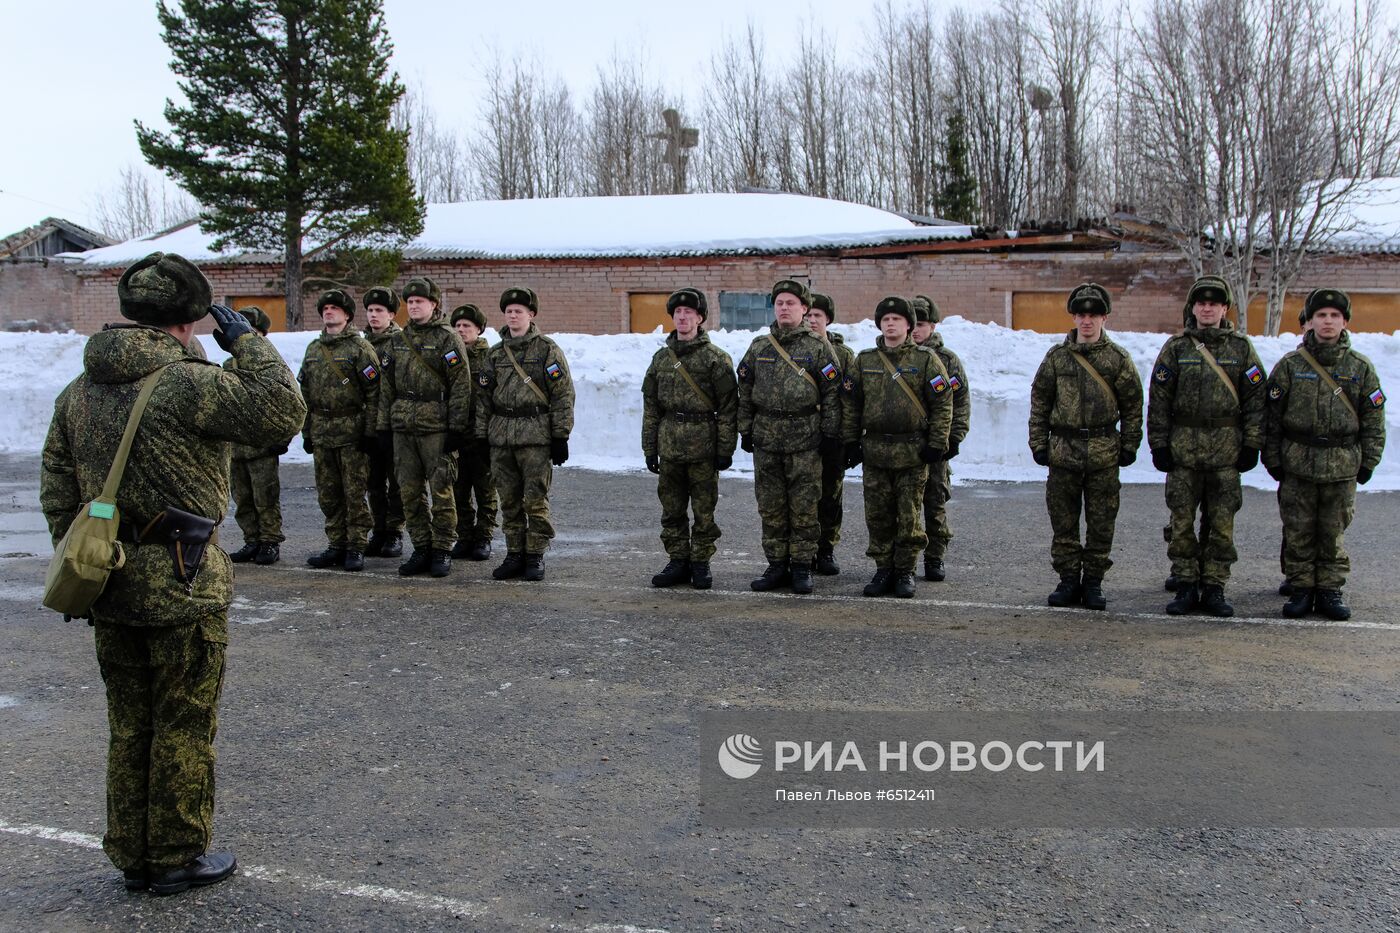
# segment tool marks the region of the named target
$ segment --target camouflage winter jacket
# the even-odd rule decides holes
[[[308,345],[298,376],[307,406],[307,413],[304,435],[320,450],[352,445],[364,438],[374,436],[379,404],[380,364],[372,345],[362,337],[347,329],[336,335],[323,333]]]
[[[229,445],[231,460],[241,462],[260,459],[269,456],[277,456],[284,452],[284,447],[281,443],[273,447],[251,447],[235,443]],[[227,371],[231,371],[237,368],[237,358],[231,355],[223,362],[222,367]],[[189,346],[195,346],[199,342],[197,338],[191,338]],[[188,354],[198,359],[204,359],[204,357],[193,354]]]
[[[833,358],[843,377],[855,366],[856,352],[846,345],[844,339],[841,335],[828,331],[827,339]],[[844,404],[845,397],[843,392],[838,391],[835,403],[840,413]],[[838,415],[838,424],[840,424],[840,419]]]
[[[189,356],[174,336],[153,327],[129,325],[108,328],[89,339],[84,354],[84,372],[60,393],[42,455],[40,500],[54,543],[60,541],[81,505],[99,494],[144,377],[165,366],[135,435],[117,501],[123,523],[140,529],[169,506],[221,521],[229,500],[227,445],[231,443],[260,448],[283,446],[300,430],[306,410],[293,375],[271,343],[257,334],[244,335],[233,347],[238,367],[229,370]],[[191,587],[177,581],[173,559],[164,542],[124,546],[126,565],[114,571],[92,611],[93,621],[138,626],[172,626],[205,621],[227,609],[232,597],[232,567],[225,553],[211,542]]]
[[[388,339],[386,351],[380,354],[382,369],[376,430],[420,435],[452,431],[466,435],[470,427],[473,381],[465,348],[459,336],[447,323],[439,309],[425,324],[411,323]]]
[[[839,439],[841,428],[838,396],[842,373],[827,343],[812,333],[805,323],[783,331],[775,322],[768,333],[754,339],[741,361],[737,371],[739,393],[738,430],[741,435],[751,435],[755,448],[774,453],[791,453],[816,449],[823,435]],[[801,373],[781,357],[771,344],[770,338],[780,344]]]
[[[474,382],[479,381],[479,376],[487,370],[486,360],[490,345],[485,336],[481,336],[471,345],[466,347],[467,355]],[[475,436],[475,421],[476,407],[474,394],[474,403],[472,407],[467,434],[471,436]],[[476,385],[472,390],[476,393]]]
[[[738,390],[731,357],[712,342],[703,329],[693,340],[679,341],[673,331],[666,339],[666,347],[656,352],[643,381],[642,449],[646,457],[658,456],[668,461],[687,462],[713,461],[719,455],[732,456],[737,442],[737,420]],[[676,368],[680,365],[694,382],[710,399],[707,404]]]
[[[1266,374],[1251,341],[1225,320],[1219,327],[1203,328],[1190,326],[1166,342],[1157,359],[1150,384],[1147,428],[1149,449],[1170,448],[1175,465],[1195,469],[1219,469],[1234,466],[1242,447],[1262,450]],[[1206,361],[1196,344],[1203,344],[1229,379],[1233,392]]]
[[[971,397],[965,368],[957,354],[945,346],[941,335],[934,331],[922,345],[936,352],[947,371],[953,400],[953,414],[950,441],[960,445],[967,435],[970,429]]]
[[[1143,387],[1130,355],[1104,333],[1096,343],[1084,345],[1077,342],[1077,333],[1071,329],[1066,339],[1048,352],[1034,377],[1030,399],[1029,444],[1032,452],[1049,451],[1049,466],[1082,471],[1094,471],[1117,467],[1121,452],[1136,451],[1142,439]],[[1112,390],[1112,398],[1074,357],[1087,361]]]
[[[573,429],[575,392],[567,362],[561,349],[532,323],[523,335],[514,337],[503,331],[502,340],[488,350],[484,368],[477,378],[478,394],[473,431],[478,438],[486,437],[491,447],[547,446],[553,438],[567,439]],[[522,380],[516,364],[522,369],[527,380]]]
[[[954,401],[949,375],[937,353],[908,340],[892,351],[885,350],[885,338],[880,336],[875,347],[861,352],[843,381],[843,436],[846,442],[862,441],[865,463],[885,469],[906,469],[920,466],[919,451],[926,446],[945,452],[948,448]],[[909,387],[919,399],[924,411],[919,410],[900,383]],[[886,361],[899,375],[892,375]]]
[[[1305,335],[1304,346],[1342,390],[1346,403],[1327,389],[1312,366],[1296,350],[1285,355],[1275,366],[1268,380],[1263,462],[1272,472],[1285,472],[1311,482],[1339,482],[1355,478],[1362,467],[1373,470],[1380,462],[1385,442],[1384,397],[1374,365],[1367,357],[1351,349],[1349,334],[1344,331],[1336,345],[1320,344],[1311,332]]]
[[[402,328],[394,321],[390,320],[384,330],[377,333],[367,327],[361,334],[373,347],[377,356],[381,361],[386,358],[388,347],[394,336],[402,332]]]

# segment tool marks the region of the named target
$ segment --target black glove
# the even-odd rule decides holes
[[[823,435],[819,442],[818,449],[823,457],[829,456],[833,456],[841,452],[843,448],[840,438],[835,436]]]
[[[655,454],[650,454],[645,457],[646,469],[653,474],[659,474],[660,470],[660,463],[659,456]]]
[[[861,441],[857,440],[846,443],[845,448],[845,466],[848,468],[853,468],[859,465],[863,462],[863,445]]]
[[[733,458],[732,454],[721,454],[716,456],[715,461],[715,466],[718,471],[723,471],[732,467],[733,463]]]
[[[928,445],[921,446],[918,456],[920,460],[926,464],[933,464],[941,462],[944,458],[945,451]]]
[[[1357,477],[1357,484],[1364,485],[1369,482],[1373,475],[1373,470],[1365,467],[1361,467],[1358,472]]]
[[[280,456],[287,453],[289,448],[287,444],[283,444],[283,445],[269,449],[268,454],[272,456]]]
[[[314,454],[314,445],[311,439],[307,435],[303,435],[302,440],[302,445],[305,452],[309,454]]]
[[[754,446],[750,435],[740,435],[740,446],[743,451],[751,453],[754,451]]]
[[[1032,451],[1033,461],[1040,466],[1049,466],[1049,456],[1048,449],[1037,449]]]
[[[1283,470],[1279,467],[1273,467],[1266,464],[1265,467],[1268,474],[1276,481],[1281,482],[1284,477]]]
[[[960,450],[960,446],[959,442],[950,439],[949,447],[942,458],[946,461],[951,460],[958,456]]]
[[[446,433],[443,444],[444,453],[450,453],[464,450],[469,445],[469,441],[466,435],[460,432],[448,430]]]
[[[231,354],[235,342],[244,335],[254,333],[254,329],[244,316],[225,306],[216,304],[210,306],[209,313],[216,321],[216,328],[212,334],[219,346]]]
[[[550,442],[550,451],[551,461],[554,466],[562,466],[569,458],[568,442],[566,438],[553,438]]]
[[[1125,467],[1129,466],[1135,462],[1137,458],[1137,454],[1136,449],[1132,450],[1125,449],[1120,451],[1118,462],[1119,467]]]
[[[1163,473],[1170,473],[1174,468],[1174,459],[1169,447],[1155,448],[1150,451],[1154,468]]]
[[[1235,465],[1238,472],[1242,474],[1250,471],[1258,465],[1260,454],[1258,449],[1247,447],[1241,449]]]
[[[381,455],[391,457],[393,453],[393,435],[391,431],[377,431],[376,437]]]
[[[380,449],[377,437],[362,437],[357,441],[356,446],[359,451],[367,455],[372,456],[376,455]]]

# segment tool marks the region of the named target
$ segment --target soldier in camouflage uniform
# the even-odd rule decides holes
[[[924,555],[924,579],[939,583],[946,579],[945,559],[947,546],[953,536],[947,519],[946,504],[951,497],[951,460],[957,456],[970,427],[971,400],[966,371],[960,358],[943,343],[942,336],[935,332],[942,315],[936,304],[928,296],[916,295],[912,301],[916,319],[914,338],[917,343],[935,351],[947,371],[953,414],[945,460],[929,465],[929,477],[924,496],[924,513],[928,537],[928,545]]]
[[[891,594],[907,599],[915,594],[914,567],[928,541],[920,518],[929,465],[944,462],[948,447],[953,410],[953,394],[948,374],[938,354],[909,339],[916,320],[910,301],[893,295],[879,302],[874,315],[882,333],[875,347],[861,352],[843,378],[843,436],[845,443],[844,464],[853,467],[864,462],[863,483],[866,521],[869,534],[867,553],[876,563],[876,572],[863,595],[873,597]]]
[[[403,508],[394,467],[392,444],[378,444],[369,458],[369,478],[368,497],[373,525],[364,556],[371,557],[396,558],[402,555]],[[362,298],[368,323],[362,335],[370,343],[381,360],[387,356],[389,342],[402,330],[393,318],[400,305],[398,294],[390,288],[380,286],[367,290]]]
[[[569,457],[568,439],[573,427],[575,393],[566,359],[560,347],[538,330],[533,320],[538,312],[538,298],[530,288],[514,287],[503,292],[499,302],[506,324],[501,341],[489,349],[483,372],[478,377],[478,397],[473,425],[478,442],[489,446],[492,471],[500,501],[507,556],[491,575],[499,580],[521,577],[530,582],[544,578],[544,553],[555,534],[548,509],[553,467],[563,465]]]
[[[843,450],[835,449],[822,454],[821,496],[818,506],[819,538],[813,568],[819,575],[838,575],[839,567],[834,558],[834,548],[839,541],[843,514],[843,491],[845,475],[845,455]],[[835,321],[836,314],[833,300],[828,295],[812,292],[812,304],[803,318],[813,333],[827,342],[834,359],[843,374],[849,371],[854,363],[855,353],[845,345],[843,336],[828,331],[828,326]],[[837,407],[842,406],[844,399],[838,393]]]
[[[367,500],[369,457],[378,450],[375,425],[379,404],[380,362],[371,344],[348,326],[355,314],[355,299],[339,288],[322,293],[316,306],[323,322],[323,332],[308,345],[298,377],[308,409],[302,444],[313,457],[319,506],[324,514],[328,548],[307,560],[309,566],[321,569],[341,567],[348,571],[362,571],[371,521]]]
[[[233,567],[213,537],[188,581],[179,578],[167,526],[154,520],[173,507],[219,523],[229,502],[227,444],[264,449],[284,445],[300,428],[305,410],[293,376],[273,346],[238,315],[227,308],[210,309],[211,287],[197,268],[179,256],[155,253],[127,268],[117,285],[121,314],[135,325],[110,326],[89,339],[84,352],[84,372],[60,393],[42,455],[40,500],[54,543],[60,541],[82,505],[99,495],[144,378],[160,374],[141,421],[116,498],[125,559],[91,609],[97,656],[107,695],[110,732],[107,778],[107,830],[102,846],[131,889],[170,894],[227,878],[236,867],[233,854],[208,852],[212,829],[216,727],[228,636],[227,613],[232,597]],[[217,316],[216,340],[238,360],[228,371],[186,353],[195,322],[208,313]]]
[[[466,447],[472,414],[472,377],[465,347],[441,312],[441,295],[437,285],[426,277],[415,277],[406,282],[402,293],[411,323],[388,341],[387,355],[383,356],[377,429],[382,447],[392,447],[402,504],[413,549],[411,557],[399,566],[399,574],[409,576],[429,572],[435,578],[449,575],[456,532],[456,511],[453,490],[457,469],[458,452]]]
[[[655,353],[643,381],[643,417],[641,442],[647,469],[658,476],[658,495],[663,510],[661,539],[669,559],[666,567],[650,581],[657,588],[689,581],[696,590],[712,587],[711,561],[721,532],[715,521],[719,472],[732,466],[737,434],[738,391],[731,357],[711,342],[702,325],[707,318],[707,300],[699,289],[683,288],[669,295],[666,309],[676,324],[664,347]],[[689,521],[687,507],[694,511],[694,523]]]
[[[841,447],[839,392],[842,373],[827,343],[812,333],[803,320],[812,302],[807,286],[792,280],[780,280],[771,291],[776,319],[769,332],[753,340],[737,369],[739,388],[738,428],[743,449],[754,454],[755,492],[762,524],[763,548],[769,564],[763,575],[751,582],[751,589],[764,592],[789,583],[794,593],[812,593],[812,565],[820,532],[817,510],[821,488],[821,456]]]
[[[1225,315],[1232,302],[1228,283],[1213,275],[1197,279],[1187,295],[1185,330],[1167,340],[1155,363],[1150,387],[1147,431],[1154,467],[1167,474],[1166,499],[1172,516],[1168,552],[1178,584],[1177,595],[1165,609],[1171,615],[1185,614],[1197,605],[1216,618],[1234,615],[1223,591],[1237,556],[1233,538],[1234,518],[1242,504],[1240,474],[1256,467],[1263,444],[1264,368],[1248,337],[1234,330]],[[1200,512],[1200,537],[1194,525]]]
[[[235,519],[244,537],[244,546],[229,555],[234,563],[255,562],[260,565],[270,565],[280,560],[280,544],[283,540],[280,495],[279,456],[288,449],[284,444],[274,447],[250,447],[234,443],[230,448],[230,480],[235,506]],[[270,330],[271,323],[266,313],[256,306],[248,306],[238,310],[264,338]],[[237,369],[237,357],[230,356],[222,366],[227,370]],[[198,339],[191,339],[190,347],[199,346]]]
[[[498,499],[491,471],[489,448],[475,441],[473,426],[468,429],[469,444],[460,454],[458,476],[454,491],[458,517],[457,528],[457,542],[452,551],[453,557],[481,561],[489,559],[492,552],[492,539],[497,523]],[[464,304],[453,310],[450,321],[466,348],[472,372],[478,375],[486,371],[486,356],[489,345],[483,334],[486,327],[486,316],[474,304]]]
[[[1081,604],[1093,610],[1106,608],[1101,581],[1112,564],[1110,557],[1120,493],[1119,469],[1133,463],[1142,437],[1143,386],[1128,352],[1108,338],[1103,325],[1112,308],[1105,288],[1088,282],[1073,289],[1066,304],[1076,323],[1064,342],[1050,349],[1034,377],[1030,399],[1029,444],[1035,463],[1049,467],[1046,489],[1047,506],[1054,534],[1050,556],[1061,581],[1047,602],[1056,608]],[[1079,523],[1082,509],[1085,521],[1084,543],[1080,542]]]
[[[1285,355],[1275,366],[1268,380],[1263,460],[1267,470],[1280,483],[1279,498],[1284,534],[1284,568],[1291,586],[1291,599],[1283,608],[1283,615],[1294,619],[1315,610],[1333,620],[1346,620],[1351,613],[1341,594],[1351,565],[1342,538],[1354,515],[1357,484],[1367,484],[1380,461],[1385,443],[1384,397],[1375,368],[1369,359],[1351,349],[1346,328],[1351,316],[1350,298],[1341,289],[1323,288],[1310,293],[1304,307],[1311,326],[1299,348]]]

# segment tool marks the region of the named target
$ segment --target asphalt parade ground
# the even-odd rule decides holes
[[[717,930],[1392,930],[1400,928],[1400,831],[1267,829],[719,829],[707,823],[699,799],[699,716],[717,710],[862,711],[1395,711],[1400,703],[1400,618],[1396,564],[1400,492],[1363,494],[1347,542],[1353,561],[1349,624],[1279,617],[1279,522],[1274,493],[1248,489],[1236,529],[1241,559],[1228,590],[1237,618],[1167,617],[1161,486],[1124,486],[1106,612],[1048,609],[1050,531],[1040,484],[978,483],[955,487],[947,583],[921,583],[914,600],[862,598],[869,575],[859,483],[848,483],[839,577],[818,577],[814,596],[750,593],[747,582],[764,567],[751,482],[723,478],[714,590],[652,590],[647,581],[663,565],[653,476],[558,470],[553,497],[557,537],[544,583],[491,582],[490,563],[456,562],[448,579],[398,578],[395,561],[370,559],[363,573],[309,570],[304,559],[325,545],[309,465],[282,466],[285,542],[280,565],[239,567],[220,725],[215,849],[234,849],[241,867],[231,881],[166,899],[128,893],[102,852],[105,703],[90,631],[39,606],[48,542],[37,507],[38,457],[0,454],[0,930],[561,930],[572,931]],[[227,550],[242,542],[230,519],[220,533]]]

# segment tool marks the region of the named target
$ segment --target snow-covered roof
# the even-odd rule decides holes
[[[1400,178],[1382,177],[1363,182],[1356,188],[1331,225],[1337,232],[1328,239],[1325,250],[1340,252],[1400,252]]]
[[[699,256],[784,253],[972,238],[971,226],[920,226],[894,213],[855,203],[791,194],[745,193],[707,193],[702,194],[477,201],[428,205],[423,232],[404,247],[407,259],[516,259]],[[126,264],[157,250],[177,253],[195,262],[277,262],[279,257],[263,252],[216,252],[209,246],[214,238],[195,224],[174,230],[74,255],[85,263],[100,266]]]

